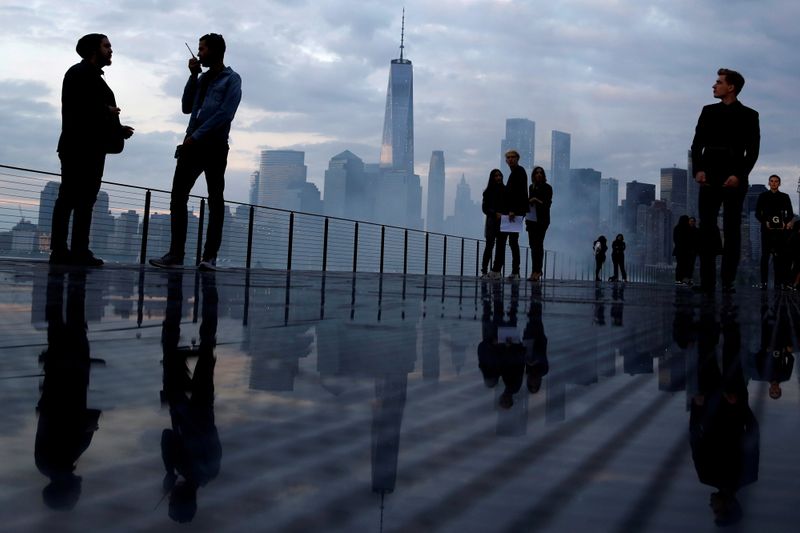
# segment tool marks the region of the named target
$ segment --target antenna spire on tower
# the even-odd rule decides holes
[[[404,14],[405,10],[403,6],[402,14],[401,31],[400,57],[400,60],[403,61],[404,41]]]

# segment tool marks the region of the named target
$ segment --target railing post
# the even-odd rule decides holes
[[[198,227],[197,247],[196,252],[196,264],[200,264],[201,259],[203,240],[203,226],[204,220],[205,202],[205,198],[201,198],[200,207]]]
[[[255,208],[251,204],[249,211],[248,238],[247,243],[246,264],[246,268],[249,269],[251,268],[252,251],[253,238],[254,226],[254,218]]]
[[[408,247],[408,231],[409,230],[405,229],[404,234],[404,249],[403,270],[403,274],[406,275],[407,273]]]
[[[385,239],[385,232],[386,228],[382,224],[381,229],[381,233],[380,256],[380,265],[379,270],[382,275],[384,271],[384,261]]]
[[[460,276],[463,277],[464,273],[464,247],[465,241],[463,237],[461,239],[460,261]]]
[[[327,216],[324,221],[323,249],[322,266],[322,271],[325,272],[327,271],[327,257],[328,247],[329,225],[329,219]]]
[[[149,228],[149,218],[151,199],[151,191],[148,189],[145,196],[145,202],[143,219],[140,255],[140,264],[145,264],[147,248],[147,244]]]
[[[477,277],[479,272],[480,250],[480,240],[476,240],[476,249],[475,270],[475,276]]]
[[[292,256],[293,240],[294,212],[290,212],[289,225],[289,230],[287,252],[287,265],[286,270],[291,271]]]
[[[443,247],[443,257],[442,276],[446,276],[447,254],[447,237],[445,234],[444,238]]]
[[[354,242],[353,247],[354,245],[353,258],[353,264],[352,271],[355,273],[357,270],[358,245],[358,240],[359,226],[356,220],[354,231]]]
[[[426,232],[425,237],[425,242],[424,265],[424,275],[426,275],[427,277],[428,271],[428,267],[429,245],[429,233]]]

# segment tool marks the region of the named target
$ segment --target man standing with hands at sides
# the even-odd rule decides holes
[[[221,243],[224,214],[224,174],[227,164],[228,140],[231,124],[241,99],[241,77],[223,62],[226,46],[222,35],[211,33],[200,37],[197,57],[189,60],[188,66],[191,74],[185,86],[182,98],[182,110],[184,114],[191,114],[184,141],[176,151],[177,164],[173,180],[170,204],[171,226],[171,243],[168,253],[160,258],[149,260],[152,265],[163,268],[179,267],[183,265],[188,218],[187,207],[189,193],[200,174],[205,173],[208,192],[209,220],[203,255],[198,267],[202,270],[215,270],[217,254]],[[209,69],[202,74],[201,65]]]
[[[773,174],[768,179],[769,189],[758,196],[755,215],[757,220],[761,223],[761,244],[762,248],[760,265],[761,289],[767,289],[768,277],[769,257],[773,254],[773,263],[775,275],[774,282],[776,290],[792,283],[788,278],[786,242],[788,238],[788,230],[792,228],[792,222],[794,215],[790,197],[785,193],[778,191],[782,179],[777,175]]]
[[[83,61],[72,66],[65,74],[62,87],[62,129],[57,149],[61,163],[61,185],[53,208],[50,263],[89,266],[102,266],[104,262],[89,250],[89,238],[93,207],[100,189],[106,153],[118,153],[122,150],[123,140],[131,137],[135,129],[119,124],[120,109],[116,105],[114,94],[103,79],[103,67],[111,65],[112,47],[106,35],[94,33],[80,37],[75,50]],[[71,250],[66,244],[71,214],[72,218]]]
[[[742,74],[728,69],[719,69],[717,79],[713,86],[713,96],[721,102],[705,106],[699,117],[691,150],[695,180],[700,184],[699,197],[700,239],[700,292],[713,293],[716,285],[716,256],[722,247],[722,264],[720,274],[723,292],[730,293],[735,292],[734,284],[740,258],[741,240],[740,230],[743,201],[748,188],[748,177],[759,155],[760,139],[759,117],[756,111],[743,105],[737,98],[745,82]],[[724,245],[721,246],[717,219],[721,206],[723,210]]]
[[[527,175],[525,169],[519,165],[519,152],[510,149],[505,155],[510,171],[504,192],[503,211],[508,215],[510,220],[514,221],[516,217],[525,217],[529,209],[527,185]],[[492,277],[499,278],[504,263],[506,239],[508,240],[512,255],[512,271],[507,279],[514,281],[520,281],[520,261],[519,232],[501,232],[498,238]]]

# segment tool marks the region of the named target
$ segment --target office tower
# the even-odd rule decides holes
[[[257,170],[251,174],[250,178],[249,201],[250,205],[257,205],[258,203],[259,184],[260,178],[260,172]]]
[[[570,215],[569,225],[573,227],[573,235],[580,240],[592,242],[597,236],[600,214],[601,173],[591,168],[571,169],[569,175],[569,193],[572,199],[567,209]]]
[[[141,245],[141,239],[139,235],[139,214],[134,210],[130,210],[122,212],[115,222],[114,236],[115,248],[120,247],[114,250],[116,254],[123,258],[130,260],[136,259]]]
[[[40,193],[39,212],[38,211],[37,227],[40,234],[50,234],[52,227],[52,215],[55,202],[57,198],[60,185],[60,182],[49,181]]]
[[[601,178],[600,183],[599,222],[601,229],[610,233],[617,230],[618,225],[619,181],[613,178]]]
[[[534,165],[535,129],[535,122],[524,118],[512,118],[506,120],[505,138],[501,140],[500,169],[503,171],[504,175],[508,175],[508,167],[505,161],[505,153],[509,150],[516,150],[520,155],[519,163],[526,171],[529,175]]]
[[[443,151],[433,151],[431,157],[428,175],[428,179],[426,229],[430,232],[442,232],[443,228],[444,214],[445,170],[445,163]]]
[[[347,149],[331,158],[324,176],[324,211],[325,215],[361,220],[373,220],[374,187],[377,175],[369,176],[365,169],[364,161]]]
[[[381,172],[376,184],[375,203],[375,216],[383,223],[422,229],[422,215],[421,211],[422,195],[419,175],[414,174],[413,88],[413,70],[411,61],[404,58],[404,17],[401,33],[400,58],[391,60],[380,159],[380,168]]]
[[[691,150],[687,150],[687,168],[686,191],[687,191],[686,212],[689,216],[697,218],[699,214],[698,206],[699,190],[699,185],[695,180],[693,171]]]
[[[644,241],[645,251],[645,262],[648,264],[667,264],[671,263],[672,240],[672,216],[667,206],[667,202],[662,200],[652,201],[652,204],[646,208],[646,213]]]
[[[548,179],[554,187],[564,187],[569,177],[570,165],[571,141],[571,134],[553,130],[551,134],[551,169]]]
[[[114,220],[109,208],[109,198],[108,193],[104,191],[100,191],[95,202],[92,215],[92,224],[90,234],[90,245],[94,251],[100,254],[106,254],[112,251],[110,239],[114,231]]]
[[[639,226],[644,223],[644,220],[637,220],[638,207],[641,205],[647,207],[655,200],[655,184],[640,183],[634,180],[626,184],[625,221],[625,229],[627,232],[636,233]]]
[[[472,200],[470,187],[466,181],[465,177],[462,173],[461,179],[456,187],[454,214],[446,218],[444,222],[444,231],[448,234],[477,238],[481,238],[483,234],[484,218],[480,212],[480,207]]]
[[[258,201],[259,205],[299,211],[301,202],[301,192],[306,182],[307,168],[304,162],[304,152],[292,150],[263,150],[261,154],[259,173],[259,184]]]
[[[687,170],[674,167],[669,168],[661,168],[660,172],[661,200],[665,201],[669,210],[677,216],[679,216],[687,213]]]

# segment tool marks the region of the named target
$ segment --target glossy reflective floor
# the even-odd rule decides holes
[[[799,488],[800,388],[793,370],[800,297],[753,290],[711,300],[670,286],[574,282],[484,283],[473,279],[335,274],[227,271],[209,275],[115,266],[85,270],[18,262],[0,262],[0,402],[0,521],[3,531],[191,530],[196,531],[669,531],[713,531],[719,523],[739,522],[734,531],[796,531],[800,521]]]

